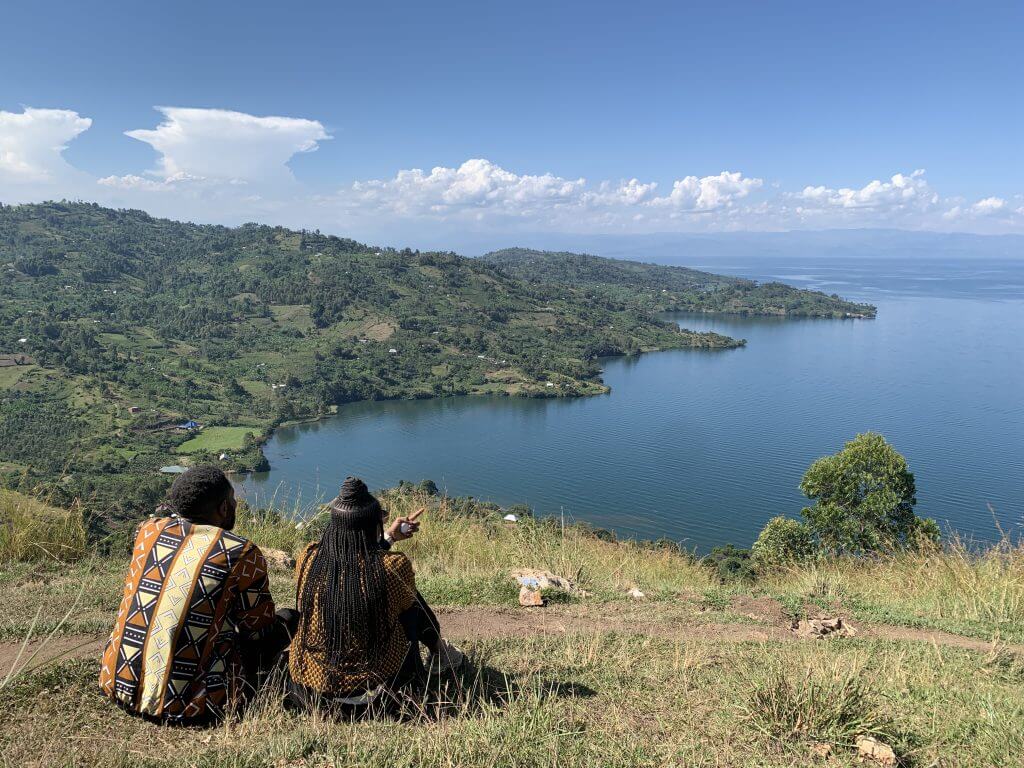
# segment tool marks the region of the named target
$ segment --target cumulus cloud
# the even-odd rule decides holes
[[[615,223],[622,209],[649,208],[650,214],[632,212],[622,220],[638,221],[686,212],[712,212],[728,208],[763,185],[762,179],[744,177],[741,172],[727,172],[705,177],[688,176],[674,182],[672,190],[667,196],[657,197],[657,182],[643,182],[636,178],[615,183],[605,180],[592,189],[584,178],[570,179],[551,174],[519,175],[484,159],[470,159],[456,168],[435,167],[428,174],[419,169],[401,170],[391,179],[354,182],[349,194],[343,191],[339,198],[348,200],[350,211],[361,208],[403,215],[484,218],[491,216],[533,217],[550,223],[571,220],[603,226]]]
[[[149,174],[163,183],[172,185],[194,182],[205,182],[247,185],[280,183],[294,181],[288,162],[295,154],[314,151],[320,141],[332,138],[318,120],[275,116],[261,117],[230,110],[168,107],[157,107],[165,119],[154,129],[138,129],[126,131],[127,136],[149,144],[160,154],[157,169]],[[134,175],[125,177],[108,177],[102,180],[103,184],[128,189],[156,189],[155,185],[144,185],[142,177]]]
[[[377,209],[402,214],[421,215],[428,214],[443,215],[486,210],[518,215],[543,208],[575,203],[585,187],[585,179],[569,180],[549,174],[537,175],[517,175],[485,159],[469,159],[456,168],[436,167],[427,173],[420,169],[401,170],[393,179],[355,182],[351,187],[355,202]]]
[[[1003,198],[991,196],[979,200],[972,204],[968,204],[961,199],[950,201],[951,205],[944,212],[942,217],[944,221],[965,224],[973,222],[990,224],[999,222],[1024,224],[1024,208],[1013,209],[1011,205]]]
[[[991,215],[1003,212],[1007,207],[1006,201],[998,197],[987,197],[973,204],[972,211],[981,215]]]
[[[859,189],[845,188],[835,189],[823,186],[806,186],[799,196],[805,209],[880,209],[895,210],[911,208],[925,210],[939,204],[939,196],[930,187],[925,177],[925,170],[919,169],[908,175],[896,173],[887,181],[874,180]]]
[[[7,184],[41,184],[65,179],[77,173],[65,160],[63,154],[69,142],[91,127],[92,121],[74,111],[62,109],[41,109],[25,107],[22,113],[0,111],[0,182]]]
[[[798,191],[786,192],[779,184],[733,170],[702,176],[680,174],[660,182],[632,177],[594,182],[550,173],[521,173],[483,158],[470,159],[456,166],[398,170],[393,176],[349,182],[331,192],[306,187],[295,179],[288,164],[297,154],[315,151],[330,135],[318,120],[290,117],[262,117],[229,110],[163,107],[156,128],[127,130],[126,135],[151,146],[158,154],[156,169],[98,178],[71,167],[63,156],[68,144],[91,126],[91,120],[71,110],[26,108],[20,113],[0,112],[0,201],[13,202],[77,196],[111,205],[145,208],[158,215],[197,220],[231,222],[262,220],[297,226],[329,227],[358,234],[363,228],[392,233],[404,220],[406,231],[421,232],[463,224],[477,228],[604,232],[758,230],[840,226],[853,227],[890,226],[931,229],[966,229],[989,232],[1024,231],[1024,196],[984,197],[973,203],[961,197],[943,197],[929,184],[923,169],[849,186],[806,185]]]
[[[582,199],[584,203],[592,207],[621,205],[626,206],[634,206],[648,203],[654,198],[658,184],[654,182],[642,183],[636,177],[627,181],[623,180],[616,185],[609,181],[604,181],[599,184],[596,192],[585,193]],[[642,217],[642,213],[635,215]]]
[[[679,210],[690,211],[712,211],[725,207],[731,207],[737,200],[747,197],[750,193],[763,185],[763,179],[745,177],[739,172],[723,172],[717,175],[699,178],[691,175],[674,182],[672,192],[667,196],[651,200],[653,205],[666,206]]]

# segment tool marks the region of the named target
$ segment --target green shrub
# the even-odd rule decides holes
[[[916,545],[921,538],[938,541],[938,527],[932,520],[922,520],[915,515],[916,489],[914,476],[909,470],[906,460],[878,433],[870,432],[858,435],[836,454],[818,459],[809,467],[800,484],[800,489],[814,504],[801,512],[822,550],[837,554],[862,554]]]
[[[939,543],[940,529],[933,519],[917,517],[914,512],[916,488],[914,476],[909,470],[906,460],[880,434],[869,432],[857,436],[835,455],[823,457],[812,463],[802,478],[800,489],[814,504],[801,510],[803,523],[777,516],[769,521],[752,547],[759,566],[768,568],[801,562],[815,555],[861,555],[906,549],[931,550]]]
[[[759,535],[752,547],[753,561],[760,567],[772,568],[806,561],[813,556],[815,545],[809,527],[804,523],[778,515],[769,521]]]
[[[726,545],[713,548],[709,554],[702,559],[701,563],[710,569],[721,583],[739,582],[753,582],[756,578],[756,572],[751,554],[751,550],[739,548],[730,543]]]

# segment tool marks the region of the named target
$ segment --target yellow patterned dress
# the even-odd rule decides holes
[[[303,649],[304,626],[301,624],[291,646],[289,668],[292,680],[319,694],[330,696],[358,695],[394,677],[401,667],[410,645],[398,616],[412,606],[416,596],[415,578],[411,563],[404,554],[388,552],[383,555],[392,632],[388,639],[382,663],[378,669],[369,670],[366,663],[339,668],[330,667],[323,651]],[[313,542],[301,555],[296,566],[297,581],[301,585],[319,546]],[[298,606],[303,613],[309,612],[310,621],[317,621],[318,611],[315,602],[313,606]]]
[[[170,720],[185,720],[220,714],[240,691],[243,672],[238,650],[239,640],[273,623],[276,609],[269,591],[266,561],[258,548],[248,540],[217,527],[197,524],[178,517],[151,518],[139,526],[116,623],[103,652],[99,682],[104,693],[132,712]]]

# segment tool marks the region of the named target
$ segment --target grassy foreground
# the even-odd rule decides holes
[[[396,514],[425,502],[430,508],[419,536],[401,546],[414,560],[420,589],[451,619],[461,610],[511,625],[527,613],[545,628],[526,635],[463,626],[457,639],[474,660],[461,682],[404,719],[349,723],[286,712],[272,686],[246,714],[212,729],[166,729],[125,716],[100,698],[95,688],[96,658],[67,658],[0,681],[0,765],[156,766],[513,765],[529,766],[666,765],[730,766],[857,765],[855,738],[867,733],[892,746],[906,766],[1015,766],[1024,752],[1024,656],[1024,555],[1009,544],[975,555],[956,545],[942,552],[868,561],[840,561],[769,575],[750,585],[721,585],[710,570],[678,550],[604,541],[583,530],[529,519],[510,525],[484,506],[391,492],[385,500]],[[0,645],[22,641],[35,621],[34,634],[54,632],[53,642],[102,636],[113,622],[126,558],[88,555],[71,564],[19,561],[5,554],[0,563]],[[539,567],[573,579],[588,595],[552,595],[548,609],[520,609],[508,570],[517,567]],[[318,532],[318,520],[302,526],[262,513],[240,521],[240,530],[265,546],[294,550]],[[862,630],[855,639],[797,640],[787,632],[790,617],[838,613]],[[275,572],[272,587],[281,605],[293,604],[294,585],[288,572]],[[923,642],[922,628],[980,639],[972,650],[954,646],[947,635]],[[625,595],[634,586],[647,598],[638,602]],[[749,639],[763,628],[765,640]]]

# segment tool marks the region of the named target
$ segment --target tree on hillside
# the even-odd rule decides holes
[[[940,536],[935,520],[919,518],[914,512],[916,485],[905,459],[879,433],[867,432],[847,443],[839,453],[816,460],[803,476],[799,489],[815,504],[802,509],[803,523],[779,518],[769,521],[754,546],[755,555],[766,564],[805,559],[811,553],[846,554],[860,555],[912,546],[924,541],[936,542]]]

